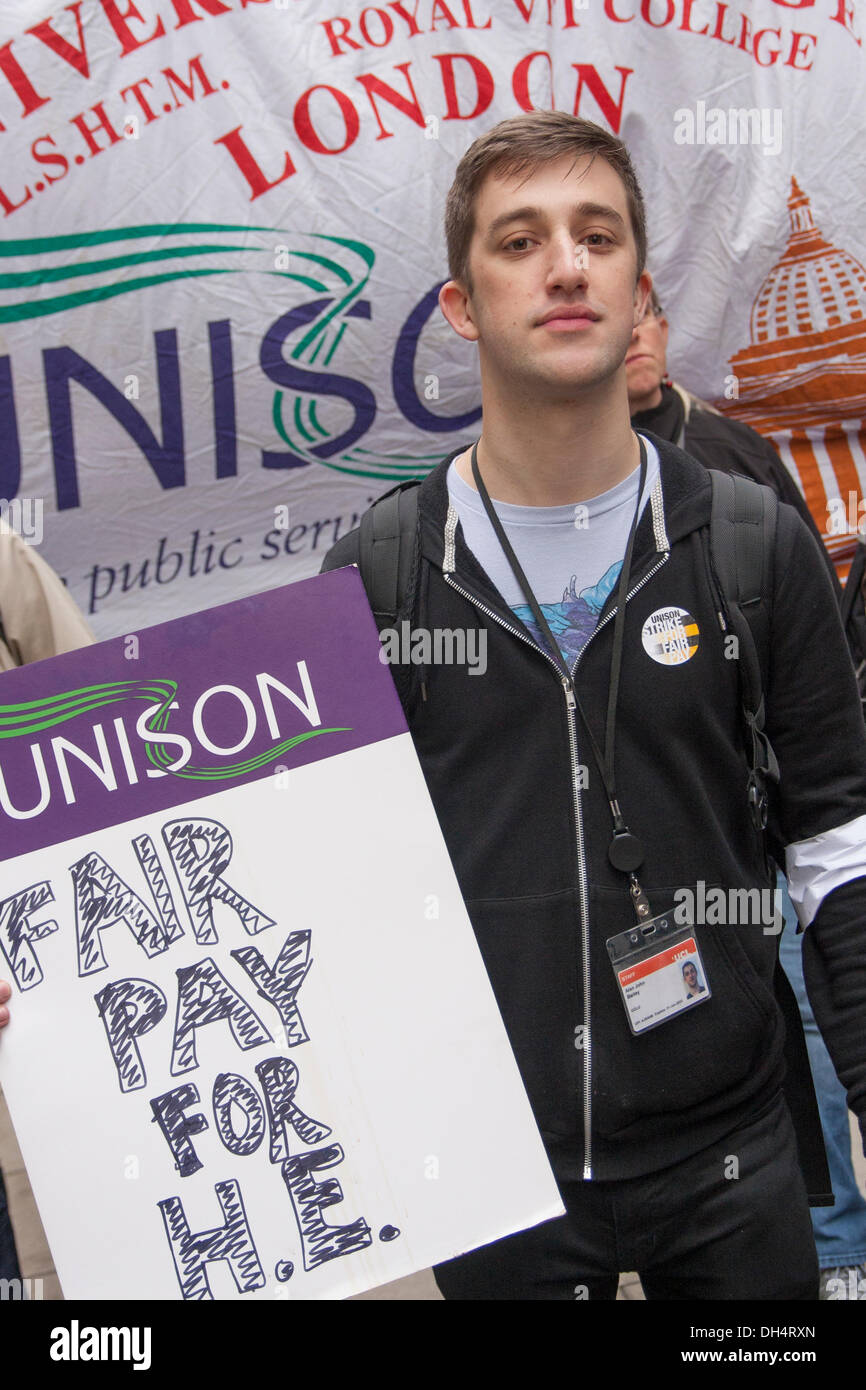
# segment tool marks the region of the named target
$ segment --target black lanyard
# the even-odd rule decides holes
[[[640,451],[640,470],[637,499],[619,580],[610,671],[604,754],[602,755],[573,685],[571,675],[523,570],[515,554],[481,477],[477,460],[478,442],[473,446],[471,458],[473,479],[495,533],[549,649],[573,695],[591,744],[592,751],[604,785],[613,818],[614,834],[608,850],[609,859],[615,868],[630,875],[632,897],[639,917],[649,916],[649,908],[637,882],[635,871],[643,863],[643,849],[639,839],[628,830],[616,796],[614,761],[616,712],[623,651],[626,600],[635,538],[647,472],[647,456],[643,439],[638,435]]]

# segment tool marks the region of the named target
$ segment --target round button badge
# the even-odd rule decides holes
[[[660,664],[671,666],[681,665],[691,659],[698,650],[699,640],[699,630],[697,622],[688,611],[678,607],[667,607],[655,611],[648,617],[643,626],[641,635],[643,648],[652,659]]]

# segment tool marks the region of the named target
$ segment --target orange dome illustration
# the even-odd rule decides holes
[[[789,200],[790,236],[782,256],[766,277],[754,299],[750,322],[751,344],[731,357],[731,368],[738,381],[738,398],[716,402],[718,408],[752,426],[774,443],[787,467],[797,480],[841,576],[847,572],[856,543],[856,527],[866,511],[866,389],[866,270],[851,254],[828,243],[815,225],[809,199],[792,177]]]

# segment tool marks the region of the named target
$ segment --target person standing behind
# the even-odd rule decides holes
[[[0,520],[0,673],[93,643],[94,637],[61,580],[34,549]],[[20,1270],[3,1179],[0,1172],[0,1280],[20,1279]],[[0,1027],[8,1021],[8,1012],[5,1005],[11,990],[5,984],[0,986]],[[0,1090],[0,1106],[4,1104]]]
[[[666,364],[669,325],[654,287],[644,317],[634,330],[626,361],[629,406],[633,428],[651,431],[682,448],[710,468],[741,473],[772,488],[783,501],[793,504],[820,544],[821,535],[798,488],[770,442],[748,426],[722,415],[668,376]],[[801,938],[783,874],[779,878],[785,927],[780,942],[780,960],[794,989],[803,1024],[820,1114],[835,1201],[834,1207],[813,1208],[811,1214],[821,1272],[820,1297],[829,1301],[848,1297],[855,1288],[859,1299],[866,1301],[866,1202],[860,1192],[853,1168],[847,1102],[812,1012],[803,978]],[[835,586],[835,569],[821,544]]]
[[[723,415],[668,376],[666,363],[669,325],[654,287],[645,315],[634,330],[626,361],[627,383],[632,427],[650,431],[682,448],[707,467],[742,474],[772,488],[781,501],[793,505],[819,543],[822,537],[799,489],[770,442],[748,426]],[[838,589],[835,570],[828,558],[828,568]]]

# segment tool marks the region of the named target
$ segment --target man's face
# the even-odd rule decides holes
[[[686,985],[689,990],[693,990],[697,983],[697,972],[694,965],[688,964],[683,969],[683,975]]]
[[[663,315],[654,315],[648,307],[647,313],[634,330],[626,358],[626,367],[630,414],[652,408],[661,403],[661,384],[666,372],[666,355],[668,335],[668,325]]]
[[[469,257],[472,288],[445,286],[440,301],[450,322],[461,335],[479,343],[483,376],[494,386],[529,396],[534,401],[575,399],[621,372],[631,337],[652,283],[645,272],[636,283],[636,250],[623,181],[604,159],[566,156],[542,166],[528,178],[490,174],[476,196],[474,228]]]

